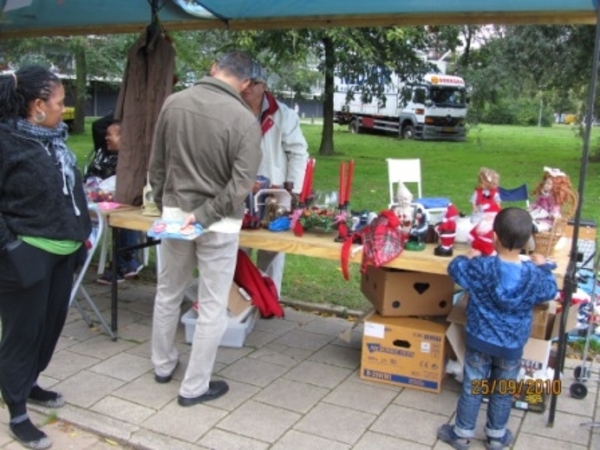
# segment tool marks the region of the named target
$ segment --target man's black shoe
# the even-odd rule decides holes
[[[172,379],[174,373],[179,365],[179,361],[177,363],[173,370],[169,375],[161,376],[155,373],[154,378],[156,383],[162,384],[169,383]]]
[[[229,388],[228,384],[222,380],[218,380],[209,383],[209,389],[203,394],[199,396],[190,398],[178,396],[178,402],[180,406],[186,407],[195,405],[204,402],[214,400],[222,396],[228,392]]]

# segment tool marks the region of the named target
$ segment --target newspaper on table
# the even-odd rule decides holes
[[[183,221],[158,219],[154,221],[147,233],[148,236],[157,239],[171,239],[192,240],[203,234],[204,230],[200,224],[189,224],[184,227],[183,225]]]

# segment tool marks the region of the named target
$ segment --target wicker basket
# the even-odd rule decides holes
[[[534,233],[533,236],[535,247],[534,252],[548,257],[553,255],[555,246],[563,235],[569,220],[574,216],[578,201],[578,197],[577,192],[573,191],[570,194],[570,198],[561,205],[561,217],[556,218],[551,229],[545,232]]]
[[[568,219],[562,218],[556,218],[550,231],[535,233],[533,235],[535,246],[534,252],[548,257],[553,255],[554,249],[559,240],[564,234],[564,229],[568,223]]]

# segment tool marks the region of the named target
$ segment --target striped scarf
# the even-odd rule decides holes
[[[75,184],[76,156],[66,147],[66,141],[68,138],[67,125],[62,122],[55,128],[49,128],[37,125],[21,118],[16,121],[16,129],[41,143],[49,154],[55,159],[57,167],[60,169],[63,180],[63,193],[70,196],[72,201],[75,214],[79,216],[80,212],[76,205],[73,191]]]

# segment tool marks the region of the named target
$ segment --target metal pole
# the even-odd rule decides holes
[[[588,105],[585,122],[585,130],[578,191],[579,198],[575,215],[570,258],[564,280],[564,291],[563,312],[561,316],[558,351],[554,376],[554,380],[558,385],[564,367],[565,351],[567,342],[566,325],[573,293],[576,287],[576,270],[577,248],[582,205],[584,199],[585,181],[589,156],[590,139],[594,112],[600,54],[600,8],[596,4],[596,29],[592,69],[588,99]],[[552,395],[550,405],[547,426],[552,427],[554,422],[558,395]]]

